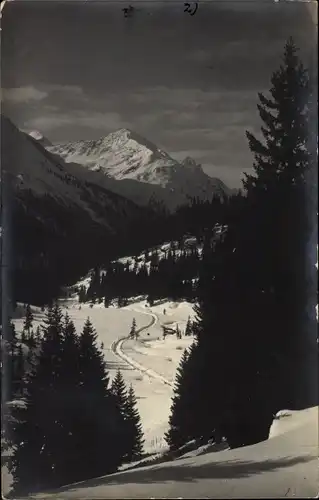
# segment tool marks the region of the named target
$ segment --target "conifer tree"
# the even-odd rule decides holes
[[[33,371],[29,373],[27,379],[25,401],[26,407],[17,409],[14,416],[16,423],[13,434],[14,438],[14,451],[9,466],[14,479],[13,488],[15,494],[23,494],[27,492],[56,485],[58,481],[55,472],[59,454],[63,446],[59,440],[60,434],[60,425],[58,397],[59,391],[59,373],[61,353],[62,314],[58,306],[48,308],[43,329],[44,334],[39,357]]]
[[[91,300],[94,304],[96,300],[100,295],[101,289],[100,270],[99,268],[95,268],[92,272],[91,275],[91,279],[86,295],[87,300]],[[83,297],[83,290],[81,293],[81,297]]]
[[[263,139],[259,140],[247,132],[249,146],[255,158],[253,175],[245,175],[244,186],[247,192],[250,211],[249,227],[255,238],[249,238],[248,231],[244,232],[246,259],[252,257],[251,264],[254,268],[255,281],[259,281],[264,297],[260,299],[261,307],[260,316],[264,317],[263,328],[269,340],[269,347],[263,352],[269,375],[276,381],[273,391],[277,396],[273,403],[277,408],[288,407],[299,408],[315,403],[318,386],[314,387],[312,380],[318,380],[318,374],[314,368],[317,364],[314,358],[315,346],[315,317],[309,313],[315,305],[316,295],[315,244],[312,254],[310,248],[317,222],[315,218],[317,194],[315,190],[317,134],[315,125],[316,108],[312,85],[308,72],[304,67],[298,55],[298,51],[291,37],[285,47],[283,62],[278,71],[274,72],[271,81],[270,98],[259,93],[258,111],[263,122],[262,131]],[[276,345],[276,354],[271,353],[271,344]]]
[[[21,344],[17,345],[17,350],[15,358],[14,367],[13,388],[13,392],[14,396],[18,398],[22,396],[23,394],[24,383],[25,371],[25,361]]]
[[[316,403],[313,379],[317,385],[315,335],[311,336],[310,299],[313,278],[305,267],[306,245],[313,230],[311,218],[306,216],[306,207],[310,207],[305,197],[307,180],[312,178],[314,156],[309,144],[309,111],[312,107],[308,76],[298,58],[293,44],[290,39],[286,45],[283,65],[272,77],[271,99],[260,94],[259,112],[264,123],[262,132],[266,141],[262,142],[247,133],[250,146],[255,156],[255,175],[246,176],[244,183],[248,195],[241,205],[240,217],[229,227],[224,240],[218,243],[212,252],[207,234],[200,275],[194,332],[198,340],[197,358],[192,371],[193,392],[201,392],[204,406],[188,404],[191,391],[184,389],[189,382],[182,382],[183,396],[176,400],[173,413],[175,421],[170,428],[179,425],[183,414],[196,421],[196,428],[207,434],[217,428],[227,439],[231,447],[249,445],[267,438],[273,414],[282,407],[300,407]],[[217,384],[211,392],[210,380],[223,380],[222,386]],[[306,385],[302,373],[309,373]],[[313,199],[310,182],[309,198]],[[188,405],[186,412],[181,401]]]
[[[124,380],[121,371],[118,369],[114,378],[112,382],[110,390],[115,402],[117,410],[120,414],[123,420],[122,430],[120,439],[118,443],[118,448],[122,450],[123,460],[126,461],[130,450],[129,445],[129,430],[126,421],[127,392]]]
[[[26,334],[24,328],[21,333],[21,341],[24,345],[26,342]]]
[[[111,305],[111,300],[112,300],[110,295],[109,295],[107,291],[105,292],[104,301],[104,307],[107,308]]]
[[[80,387],[81,383],[79,341],[74,325],[67,312],[62,320],[61,335],[61,357],[59,373],[59,377],[60,381],[58,399],[56,405],[59,409],[59,419],[61,423],[60,438],[63,443],[63,452],[58,457],[55,467],[57,481],[62,484],[78,479],[77,461],[76,455],[78,451],[83,452],[78,447],[78,434],[83,432],[76,415],[83,411],[80,394]]]
[[[11,356],[14,357],[17,345],[17,337],[16,333],[15,326],[11,319],[10,318],[9,325],[9,330],[8,341],[10,348]]]
[[[185,336],[189,336],[192,335],[192,323],[189,315],[186,325],[185,334]]]
[[[133,318],[132,325],[130,331],[130,338],[134,339],[136,332],[136,320],[137,319]]]
[[[111,392],[116,399],[116,403],[119,409],[123,416],[125,415],[126,404],[127,400],[127,393],[125,384],[121,371],[118,369],[114,378],[111,385]]]
[[[150,291],[147,297],[147,301],[149,304],[151,308],[154,304],[154,295],[153,290],[150,290]],[[151,278],[150,279],[151,281]]]
[[[125,298],[123,297],[122,292],[120,292],[118,297],[117,302],[118,308],[121,308],[125,306],[126,304]]]
[[[28,343],[29,347],[34,349],[36,346],[36,342],[35,335],[33,330],[32,328],[29,334],[29,336]]]
[[[17,342],[15,328],[14,324],[11,319],[9,319],[8,328],[4,339],[3,340],[1,348],[2,352],[2,363],[1,368],[2,372],[2,376],[4,376],[6,387],[5,396],[4,394],[5,400],[11,400],[13,396],[14,390],[14,377],[15,366],[17,351]]]
[[[86,298],[86,290],[84,285],[81,285],[79,289],[78,295],[79,301],[79,303],[81,303],[85,302]]]
[[[30,332],[32,328],[33,320],[34,320],[30,305],[28,304],[26,307],[26,314],[24,322],[23,329],[27,334],[27,340],[29,340],[30,336]]]
[[[176,337],[177,339],[181,339],[181,333],[178,323],[176,326]]]
[[[61,373],[61,377],[65,380],[66,386],[65,391],[68,386],[70,391],[74,390],[74,387],[79,385],[80,378],[79,375],[79,341],[73,321],[69,317],[68,313],[65,313],[62,329],[62,350]]]
[[[311,153],[309,149],[310,119],[311,108],[314,104],[311,93],[311,86],[308,73],[298,56],[298,50],[290,37],[285,47],[283,62],[279,69],[273,73],[271,80],[270,98],[259,92],[258,108],[260,116],[263,122],[262,133],[264,141],[260,141],[250,132],[246,132],[251,150],[254,154],[255,158],[254,168],[255,174],[245,174],[244,187],[251,194],[256,191],[267,192],[281,188],[284,184],[288,188],[299,183],[305,183],[307,170],[311,167]]]
[[[126,406],[125,413],[125,418],[128,428],[128,451],[127,460],[130,461],[140,458],[143,452],[143,443],[144,445],[143,433],[140,415],[136,407],[137,405],[136,397],[132,385],[130,385],[127,396]]]
[[[103,395],[109,383],[109,378],[105,368],[106,366],[103,355],[97,346],[97,334],[89,318],[87,318],[79,339],[80,357],[80,373],[87,388],[94,385],[94,379],[99,380],[99,390]]]
[[[14,430],[14,452],[10,466],[14,479],[14,493],[23,495],[32,491],[56,487],[67,483],[114,472],[123,459],[124,451],[117,447],[124,424],[124,420],[117,408],[113,397],[108,389],[108,378],[103,357],[96,345],[97,334],[88,318],[78,340],[73,323],[67,315],[63,318],[59,306],[49,307],[46,317],[38,362],[27,378],[26,405],[24,409],[18,408],[15,413],[16,423]]]
[[[193,343],[189,350],[185,349],[180,362],[176,375],[174,387],[174,394],[172,400],[171,411],[169,419],[169,430],[165,435],[165,439],[171,450],[179,448],[190,440],[200,437],[203,433],[203,425],[201,425],[201,420],[204,415],[203,407],[205,402],[205,398],[203,392],[198,385],[201,381],[200,364],[198,360],[199,350],[197,345]]]
[[[26,357],[26,371],[29,372],[33,370],[36,362],[37,356],[34,342],[32,342],[32,338],[30,338],[30,340],[28,343],[28,351]]]
[[[37,345],[39,346],[41,341],[41,331],[39,326],[37,326],[35,334],[35,340]]]
[[[121,439],[121,432],[123,428],[123,418],[116,405],[108,387],[109,379],[103,355],[97,345],[97,333],[88,317],[79,339],[79,362],[80,384],[80,403],[82,408],[75,433],[78,447],[79,460],[81,464],[77,472],[80,477],[96,477],[116,470],[123,458],[123,451],[118,444]]]

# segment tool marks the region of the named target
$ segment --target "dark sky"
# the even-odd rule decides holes
[[[188,155],[196,159],[210,175],[219,177],[232,187],[239,186],[243,171],[251,169],[252,161],[245,136],[246,129],[258,132],[260,124],[256,106],[258,91],[268,91],[271,72],[278,67],[286,39],[292,34],[307,65],[314,58],[313,25],[309,11],[309,5],[301,2],[275,2],[268,0],[217,0],[200,4],[194,17],[184,12],[184,2],[139,2],[131,0],[126,3],[88,0],[67,2],[15,0],[4,7],[2,25],[2,112],[7,115],[22,129],[40,131],[53,142],[98,138],[120,128],[130,128],[143,135],[177,159],[182,159]],[[129,2],[137,9],[132,19],[124,19],[122,9]]]

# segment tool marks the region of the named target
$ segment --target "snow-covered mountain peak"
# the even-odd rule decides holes
[[[157,148],[157,146],[150,141],[144,137],[133,131],[129,129],[120,129],[95,142],[97,142],[109,149],[116,150],[125,147],[134,152],[138,151],[142,153],[146,156],[151,155],[158,157],[168,157],[167,153],[164,152]]]
[[[68,162],[76,162],[81,164],[94,171],[100,171],[116,179],[132,179],[155,184],[162,184],[162,180],[158,178],[156,182],[156,176],[152,175],[155,168],[158,175],[163,167],[179,164],[166,153],[158,149],[156,145],[138,134],[128,129],[120,129],[96,140],[83,141],[52,146],[47,149],[51,152],[60,155]],[[149,176],[152,176],[152,183]]]
[[[27,131],[21,129],[21,131],[25,133],[31,137],[31,138],[39,143],[44,147],[48,147],[52,146],[52,144],[42,133],[37,130]]]
[[[147,184],[153,193],[155,186],[166,189],[164,198],[174,198],[174,203],[170,202],[170,206],[178,204],[186,203],[189,198],[195,196],[204,199],[211,199],[213,195],[223,195],[229,192],[228,188],[218,179],[214,179],[205,174],[201,166],[197,164],[195,160],[189,157],[180,162],[174,159],[167,153],[145,138],[130,129],[122,128],[96,140],[85,140],[52,146],[47,148],[51,153],[59,155],[67,162],[75,162],[92,171],[101,173],[109,179],[120,181],[138,181],[139,188],[135,184],[134,188],[144,192]]]
[[[34,138],[34,139],[39,140],[43,139],[43,136],[39,131],[35,130],[30,132],[29,131],[29,135]]]

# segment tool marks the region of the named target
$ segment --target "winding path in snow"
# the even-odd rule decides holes
[[[173,386],[172,382],[168,380],[160,374],[151,369],[147,368],[130,357],[126,355],[123,351],[122,346],[125,341],[129,339],[129,335],[124,337],[121,337],[112,343],[110,347],[114,354],[133,368],[143,374],[146,374],[149,378],[158,380],[166,385]],[[153,326],[158,320],[157,316],[153,313],[142,312],[144,314],[151,316],[151,322],[147,325],[137,330],[137,334]],[[136,311],[140,313],[142,311]]]

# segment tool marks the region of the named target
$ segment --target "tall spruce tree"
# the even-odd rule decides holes
[[[80,390],[81,378],[79,357],[80,359],[79,341],[74,324],[67,313],[66,313],[62,321],[61,336],[61,355],[60,372],[59,401],[61,429],[60,431],[63,444],[63,453],[61,453],[55,467],[57,479],[61,485],[78,479],[78,470],[77,458],[78,446],[77,437],[78,433],[84,432],[84,428],[79,426],[79,422],[77,418],[77,412],[83,411],[81,405]]]
[[[43,338],[40,355],[33,371],[28,374],[25,398],[25,406],[17,408],[13,416],[16,423],[13,434],[14,438],[14,451],[8,466],[13,476],[13,490],[15,494],[19,495],[42,488],[54,486],[58,483],[55,472],[57,462],[63,448],[63,444],[60,440],[59,397],[59,373],[62,348],[61,338],[62,328],[62,314],[58,306],[48,308],[43,329]]]
[[[114,378],[111,385],[111,392],[115,398],[119,410],[123,416],[125,415],[125,411],[127,399],[127,393],[125,384],[121,371],[118,369]]]
[[[13,323],[11,319],[9,322],[9,329],[8,342],[10,347],[11,355],[14,356],[16,350],[17,344],[17,336],[14,323]]]
[[[315,297],[312,274],[306,266],[306,248],[313,233],[313,219],[306,214],[309,204],[305,198],[307,182],[313,177],[314,156],[309,139],[309,111],[312,105],[308,77],[299,60],[293,43],[290,39],[285,47],[284,63],[272,79],[271,99],[260,95],[260,113],[265,125],[262,129],[265,139],[265,144],[248,134],[250,145],[255,154],[255,176],[246,176],[247,199],[240,201],[240,217],[233,218],[234,223],[229,225],[226,237],[212,248],[207,239],[200,274],[194,331],[198,341],[197,358],[192,371],[194,389],[206,401],[198,406],[189,404],[190,392],[183,389],[189,382],[182,382],[172,415],[179,424],[187,406],[189,416],[196,424],[189,437],[196,437],[196,432],[209,433],[214,429],[226,437],[231,447],[247,445],[267,439],[273,415],[278,409],[289,406],[299,408],[316,403],[314,388],[317,384],[314,318],[314,308],[311,303]],[[211,380],[221,380],[217,383],[211,391]],[[301,374],[308,373],[307,382]],[[308,192],[312,201],[311,185]],[[187,372],[188,361],[183,371]]]
[[[69,316],[67,312],[64,317],[64,320],[62,328],[62,362],[61,364],[62,376],[65,380],[67,386],[70,386],[70,392],[74,386],[78,386],[80,378],[79,375],[79,339],[73,322]]]
[[[203,365],[200,362],[199,357],[201,354],[196,340],[187,351],[185,348],[176,375],[174,387],[174,394],[172,400],[171,411],[169,419],[169,430],[165,435],[165,439],[171,450],[177,449],[186,443],[190,440],[206,435],[210,436],[210,429],[207,433],[206,427],[203,421],[205,417],[205,395],[202,389],[201,381],[203,374],[200,370]]]
[[[33,313],[32,313],[30,305],[28,304],[26,307],[26,314],[23,326],[23,330],[27,333],[27,340],[29,340],[34,318],[33,317]]]
[[[136,405],[136,396],[131,385],[128,391],[127,391],[123,377],[119,369],[112,382],[111,388],[111,392],[115,399],[117,407],[124,419],[124,425],[122,430],[121,441],[117,445],[122,448],[124,455],[125,462],[129,462],[140,457],[143,451],[143,433],[141,425],[140,418]]]
[[[135,394],[132,385],[130,385],[127,396],[127,399],[125,411],[125,417],[126,423],[128,427],[128,449],[127,460],[130,461],[140,458],[143,452],[143,446],[144,442],[143,435],[141,420],[137,407],[137,403]]]
[[[80,477],[85,478],[94,477],[116,471],[123,458],[123,450],[118,445],[121,439],[121,435],[124,420],[115,403],[113,396],[108,388],[109,379],[103,355],[97,345],[97,333],[88,317],[79,339],[79,362],[80,384],[79,398],[80,412],[74,431],[78,451],[77,468],[74,472]]]
[[[40,354],[32,373],[28,375],[25,408],[17,408],[15,412],[14,445],[14,452],[10,465],[14,478],[14,493],[23,495],[32,491],[45,489],[113,472],[123,459],[123,451],[117,447],[124,424],[124,420],[117,408],[113,397],[108,389],[108,378],[103,357],[96,345],[96,333],[90,321],[86,321],[82,334],[77,338],[74,326],[67,314],[64,319],[58,306],[49,307],[43,329],[43,337]]]
[[[255,238],[249,238],[248,231],[244,232],[245,248],[249,248],[255,270],[255,278],[259,283],[264,295],[259,313],[264,318],[263,329],[269,340],[266,364],[272,379],[277,381],[273,387],[275,408],[289,407],[298,408],[316,404],[318,391],[318,374],[315,356],[316,323],[314,310],[316,299],[315,245],[313,239],[316,229],[315,215],[317,202],[316,185],[316,130],[314,119],[316,109],[314,91],[309,75],[298,56],[298,51],[291,37],[285,47],[283,63],[273,75],[271,81],[270,98],[260,93],[258,109],[263,123],[262,129],[263,140],[258,140],[252,134],[247,133],[250,148],[255,158],[253,175],[245,175],[244,186],[247,191],[250,210],[249,227]]]
[[[127,396],[127,392],[124,380],[121,371],[117,369],[117,372],[112,382],[111,387],[111,394],[113,395],[116,406],[118,411],[121,415],[123,419],[123,425],[120,442],[118,442],[118,446],[122,451],[124,458],[126,461],[129,453],[129,437],[128,428],[126,424],[126,416]]]
[[[14,397],[18,398],[23,396],[24,382],[25,372],[25,359],[22,348],[20,343],[17,347],[14,365],[13,389]]]

